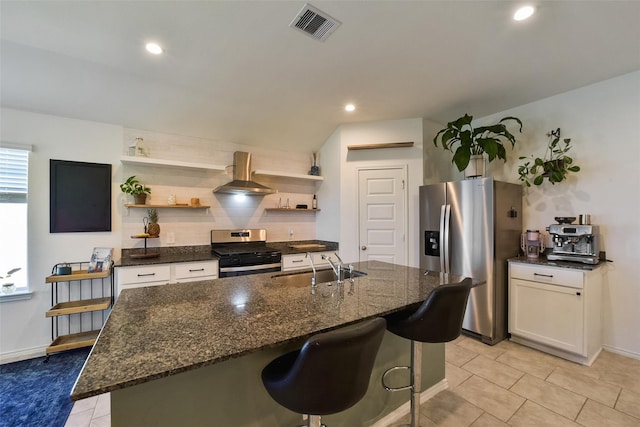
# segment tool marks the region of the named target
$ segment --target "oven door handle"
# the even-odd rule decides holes
[[[270,269],[277,268],[281,268],[281,263],[274,263],[270,264],[265,264],[245,266],[233,267],[220,267],[220,273],[231,272],[257,271],[265,270]]]

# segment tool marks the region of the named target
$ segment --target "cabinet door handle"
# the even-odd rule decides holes
[[[304,260],[302,259],[298,260],[292,260],[292,263],[297,263],[304,262]]]
[[[153,276],[156,274],[154,273],[149,273],[145,274],[137,274],[138,277]]]
[[[189,269],[189,272],[197,272],[204,271],[204,268],[199,268],[201,269]]]
[[[553,278],[553,275],[542,274],[538,273],[534,273],[534,276],[540,276],[544,277]]]
[[[576,292],[576,295],[579,296],[581,295],[581,292]]]

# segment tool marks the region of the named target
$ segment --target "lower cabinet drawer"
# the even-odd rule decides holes
[[[510,277],[525,280],[538,282],[575,288],[583,288],[584,276],[582,271],[563,268],[559,268],[516,263],[510,263]]]
[[[194,280],[214,279],[218,277],[218,261],[201,261],[203,262],[181,263],[174,265],[175,273],[175,280],[178,282],[182,282]]]
[[[159,265],[142,266],[122,267],[116,268],[116,296],[119,296],[122,290],[148,286],[163,285],[170,282],[171,272],[169,264],[157,264]]]
[[[125,268],[118,268],[117,278],[120,285],[149,283],[152,282],[161,282],[168,283],[170,280],[170,267],[167,263],[162,265],[140,266]]]
[[[288,271],[300,269],[311,268],[311,262],[305,252],[301,254],[283,255],[282,258],[282,271]],[[322,259],[322,255],[324,255],[331,258],[334,263],[337,263],[338,261],[333,252],[323,251],[325,252],[312,252],[310,253],[313,259],[313,262],[316,268],[327,268],[329,265],[327,261]]]
[[[288,255],[282,256],[282,270],[285,271],[299,269],[310,268],[311,264],[309,258],[304,254],[298,254],[294,255]]]

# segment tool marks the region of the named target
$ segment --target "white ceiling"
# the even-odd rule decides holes
[[[319,148],[340,123],[422,117],[445,123],[466,112],[479,117],[640,69],[640,1],[535,1],[537,12],[531,20],[518,24],[510,18],[518,3],[503,1],[315,1],[310,3],[343,23],[325,42],[316,41],[288,26],[306,2],[300,1],[0,1],[1,63],[1,106],[144,129],[245,144],[308,152]],[[144,41],[153,39],[163,44],[166,54],[154,58],[143,50]],[[342,106],[351,101],[359,107],[355,113],[345,113]]]

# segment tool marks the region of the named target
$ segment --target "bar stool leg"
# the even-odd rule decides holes
[[[412,380],[410,409],[411,415],[411,420],[410,427],[419,427],[420,419],[420,406],[421,384],[422,362],[422,343],[417,341],[411,340],[411,360]]]
[[[308,427],[320,427],[322,426],[321,421],[321,417],[317,415],[309,415],[308,418]]]

